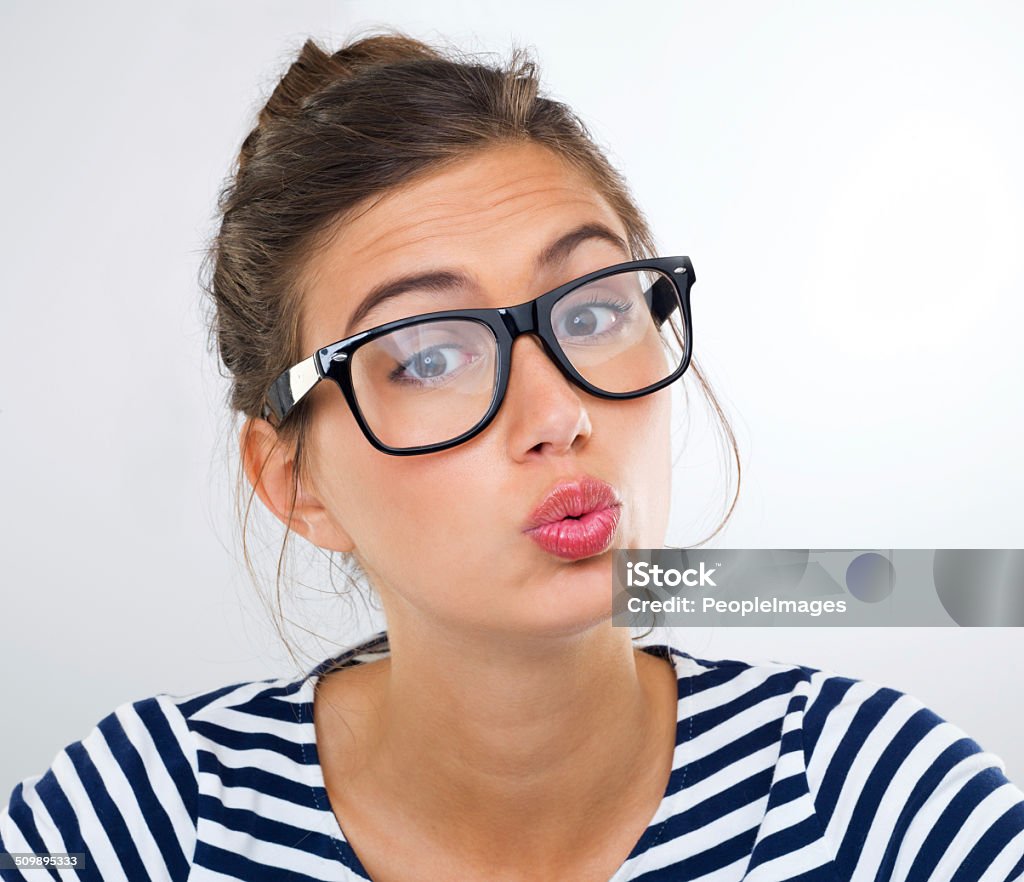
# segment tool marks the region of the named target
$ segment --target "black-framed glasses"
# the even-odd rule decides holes
[[[520,334],[534,334],[565,377],[590,394],[604,399],[633,399],[655,392],[680,378],[688,367],[693,344],[689,292],[696,279],[689,257],[677,256],[625,262],[588,273],[526,302],[506,307],[438,311],[392,321],[330,344],[282,373],[270,387],[262,416],[281,422],[322,379],[335,380],[367,440],[378,450],[399,456],[441,451],[467,441],[485,429],[497,413],[507,390],[513,343]]]

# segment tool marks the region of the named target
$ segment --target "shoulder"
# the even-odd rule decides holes
[[[119,705],[96,724],[84,737],[61,748],[47,769],[16,784],[0,814],[0,852],[50,852],[83,853],[92,878],[188,879],[196,846],[205,735],[216,732],[223,739],[253,737],[273,726],[273,719],[263,722],[259,712],[268,706],[255,700],[255,712],[238,716],[233,707],[252,705],[255,697],[271,690],[295,693],[303,680],[249,681],[182,695],[163,693]]]
[[[693,717],[695,733],[732,726],[732,739],[752,739],[761,731],[761,744],[779,741],[772,807],[782,800],[792,801],[784,816],[812,825],[831,858],[835,878],[910,879],[1002,882],[1024,876],[1024,793],[1006,778],[1004,761],[911,694],[878,683],[822,669],[788,663],[698,659],[674,649],[680,680],[681,708],[690,695],[690,714],[681,710],[680,719]]]
[[[808,784],[814,800],[815,812],[841,871],[862,873],[867,862],[878,878],[1010,880],[1024,875],[1024,793],[1005,776],[1005,763],[960,728],[914,696],[876,682],[844,676],[828,671],[813,673],[800,728]]]
[[[194,845],[197,810],[197,773],[195,749],[186,722],[172,696],[159,695],[121,704],[101,720],[83,738],[63,747],[47,769],[16,784],[0,817],[0,851],[80,853],[101,878],[107,873],[135,878],[186,879]]]
[[[709,659],[692,655],[674,646],[658,645],[647,649],[669,658],[675,666],[678,684],[680,721],[687,720],[696,733],[722,724],[748,729],[757,721],[779,721],[787,714],[800,713],[805,706],[815,676],[821,673],[817,669],[790,663],[767,660],[751,661],[727,658]]]

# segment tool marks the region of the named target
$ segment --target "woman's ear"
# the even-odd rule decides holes
[[[329,512],[312,490],[299,479],[293,508],[292,503],[293,483],[296,479],[295,445],[282,439],[270,423],[260,418],[249,418],[243,426],[239,438],[241,460],[247,478],[266,507],[284,524],[299,533],[316,546],[326,549],[346,553],[354,550],[354,543],[341,526],[334,521]]]

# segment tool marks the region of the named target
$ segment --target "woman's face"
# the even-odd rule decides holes
[[[621,503],[610,547],[642,548],[662,546],[667,522],[670,484],[670,391],[626,401],[601,400],[572,385],[548,358],[537,339],[524,334],[514,344],[507,394],[496,418],[481,434],[457,447],[426,455],[396,456],[379,452],[366,441],[335,383],[320,383],[312,393],[312,427],[307,450],[311,480],[302,486],[321,506],[310,539],[321,546],[355,553],[381,597],[390,624],[399,616],[417,625],[536,635],[576,633],[611,616],[611,550],[576,558],[558,555],[524,533],[532,514],[557,485],[591,478],[611,485]],[[506,306],[520,303],[590,271],[632,259],[626,249],[603,238],[587,237],[556,263],[537,263],[549,243],[585,224],[604,225],[625,243],[628,234],[615,213],[586,180],[544,147],[530,144],[497,147],[393,192],[339,228],[339,232],[306,268],[301,348],[305,352],[391,320],[443,309]],[[452,292],[413,290],[384,301],[349,325],[366,293],[390,278],[437,269],[466,275],[471,285]]]

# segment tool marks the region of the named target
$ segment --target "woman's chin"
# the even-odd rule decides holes
[[[535,634],[550,636],[565,636],[579,633],[600,625],[612,617],[612,569],[611,550],[589,558],[565,563],[524,585],[514,601],[516,612]]]

